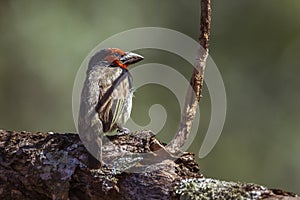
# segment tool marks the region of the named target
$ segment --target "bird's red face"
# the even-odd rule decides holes
[[[110,63],[110,66],[115,67],[120,67],[126,69],[127,69],[127,65],[122,63],[119,59],[125,55],[125,52],[119,49],[115,48],[110,48],[106,50],[108,50],[108,55],[104,57],[104,60],[109,63]]]
[[[110,67],[120,67],[124,69],[127,69],[128,65],[133,64],[142,60],[143,60],[143,57],[135,53],[129,52],[125,52],[117,48],[108,48],[110,49],[105,49],[107,50],[107,54],[104,58],[105,61],[109,63],[110,63]]]
[[[129,65],[140,61],[144,59],[142,56],[135,53],[129,52],[125,52],[117,48],[106,48],[108,49],[103,49],[99,51],[93,56],[91,58],[89,62],[88,67],[89,70],[94,68],[101,67],[119,67],[126,70]]]

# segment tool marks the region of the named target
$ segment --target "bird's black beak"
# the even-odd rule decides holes
[[[120,62],[121,60],[122,64],[127,65],[127,66],[138,62],[144,59],[144,57],[138,54],[130,52],[126,52],[124,56],[120,58]]]

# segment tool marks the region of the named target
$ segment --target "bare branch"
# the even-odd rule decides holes
[[[182,116],[180,124],[179,129],[175,137],[175,138],[167,148],[170,152],[174,153],[180,149],[185,143],[191,131],[192,123],[194,119],[197,110],[198,104],[200,100],[203,87],[204,73],[206,65],[206,60],[208,55],[209,49],[208,50],[210,34],[211,14],[211,4],[210,0],[201,0],[201,9],[200,30],[199,43],[200,45],[198,50],[194,68],[192,76],[190,83],[191,87],[189,87],[186,97],[184,109],[182,112]]]

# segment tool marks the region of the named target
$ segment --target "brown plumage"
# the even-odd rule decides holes
[[[124,125],[130,116],[132,105],[133,88],[132,87],[132,78],[127,68],[128,65],[133,64],[143,59],[143,57],[137,54],[129,52],[125,52],[116,48],[110,48],[101,50],[91,57],[86,74],[86,77],[82,91],[78,124],[79,134],[84,143],[87,144],[93,143],[98,140],[102,133],[111,132],[117,129],[122,130]],[[99,140],[95,146],[99,146],[100,141]],[[94,147],[88,148],[91,152]]]

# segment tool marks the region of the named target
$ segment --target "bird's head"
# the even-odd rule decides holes
[[[97,52],[90,60],[88,65],[89,69],[96,67],[113,67],[111,68],[119,67],[123,69],[127,69],[128,66],[132,64],[136,63],[144,59],[143,56],[130,52],[125,52],[117,48],[106,48],[108,49],[103,49]]]

